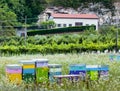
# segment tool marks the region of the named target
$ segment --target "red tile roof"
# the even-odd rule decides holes
[[[77,19],[75,18],[80,19],[98,19],[98,16],[94,14],[52,14],[53,18],[74,18]]]

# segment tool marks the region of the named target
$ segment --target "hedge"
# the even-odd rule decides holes
[[[114,45],[115,45],[114,43],[110,44],[109,43],[105,44],[101,43],[102,44],[95,44],[97,43],[91,44],[85,44],[87,45],[81,44],[75,44],[71,43],[69,44],[59,44],[61,45],[56,44],[50,45],[51,44],[39,45],[32,45],[32,44],[25,46],[0,46],[0,53],[3,54],[9,54],[7,53],[12,54],[34,54],[36,53],[47,54],[51,53],[49,54],[58,53],[70,53],[77,52],[75,53],[82,52],[99,51],[97,50],[102,51],[103,51],[107,49],[111,50],[114,49]],[[119,47],[120,49],[120,44]]]
[[[81,26],[77,27],[70,27],[62,28],[48,29],[44,30],[46,29],[40,30],[31,30],[27,32],[27,35],[30,36],[39,35],[52,34],[61,33],[74,32],[80,32],[86,30],[88,30],[92,28],[94,30],[95,30],[95,26]]]

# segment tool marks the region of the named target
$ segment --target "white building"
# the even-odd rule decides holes
[[[78,26],[95,25],[96,26],[96,30],[98,30],[98,23],[99,19],[97,15],[93,14],[51,14],[53,20],[56,24],[57,29],[58,28],[63,27]]]

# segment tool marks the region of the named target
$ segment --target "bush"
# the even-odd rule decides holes
[[[7,53],[12,54],[33,54],[37,53],[46,54],[53,53],[51,54],[56,53],[72,53],[77,52],[75,53],[81,52],[85,52],[96,51],[100,50],[98,51],[103,51],[107,49],[109,50],[113,50],[115,44],[113,43],[109,43],[105,44],[101,43],[97,43],[83,44],[76,44],[72,43],[66,44],[61,44],[59,45],[55,43],[54,42],[51,46],[51,44],[39,45],[30,44],[26,46],[1,46],[0,48],[0,52],[3,54],[9,54]],[[120,44],[119,47],[120,49]]]
[[[95,30],[95,27],[93,26],[81,26],[77,27],[73,27],[61,28],[51,29],[37,30],[32,30],[27,32],[27,35],[30,36],[39,35],[50,34],[63,33],[67,32],[65,33],[70,32],[80,32],[86,30],[90,30],[88,29],[94,28]]]
[[[91,32],[85,31],[84,33],[80,33],[72,34],[74,33],[68,34],[64,34],[48,35],[44,35],[28,36],[25,41],[25,38],[23,37],[0,37],[0,53],[5,54],[32,54],[39,53],[43,54],[56,53],[74,53],[83,52],[98,51],[103,51],[107,49],[111,51],[112,50],[114,50],[116,46],[115,43],[116,39],[115,36],[106,35],[102,35],[96,32]],[[118,48],[120,48],[120,42],[118,42]]]

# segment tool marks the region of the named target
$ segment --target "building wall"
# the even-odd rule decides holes
[[[25,30],[16,30],[16,35],[20,37],[24,37],[28,35],[27,34]]]
[[[83,23],[83,26],[88,25],[92,25],[92,24],[96,25],[96,30],[98,30],[98,19],[66,19],[54,18],[53,20],[55,21],[57,29],[58,28],[61,28],[59,27],[58,26],[58,24],[61,24],[61,27],[64,27],[64,24],[66,24],[66,27],[69,27],[69,24],[72,24],[72,26],[75,26],[75,22],[79,22]]]

